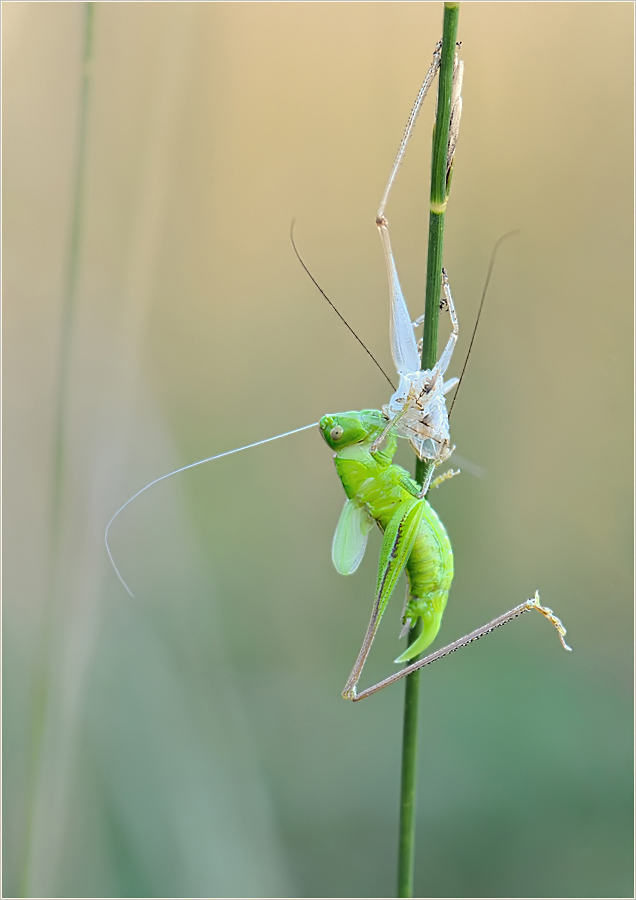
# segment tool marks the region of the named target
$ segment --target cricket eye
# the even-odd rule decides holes
[[[344,432],[343,428],[338,424],[331,429],[330,436],[333,441],[338,441],[342,436]]]

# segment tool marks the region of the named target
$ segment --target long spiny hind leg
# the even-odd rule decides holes
[[[359,653],[353,668],[343,690],[342,695],[344,699],[356,700],[356,685],[360,677],[365,662],[370,650],[379,624],[379,613],[380,605],[379,598],[376,598],[374,604],[370,621]]]
[[[356,687],[382,617],[398,580],[405,568],[421,526],[425,505],[422,501],[411,500],[400,503],[384,531],[375,597],[370,621],[358,656],[343,691],[343,698],[353,700],[356,696]]]
[[[558,632],[562,646],[567,650],[571,650],[564,640],[566,630],[560,620],[550,608],[540,605],[538,591],[535,596],[460,639],[407,666],[393,675],[359,693],[355,693],[349,698],[355,701],[361,700],[390,685],[429,664],[450,654],[513,620],[528,611],[535,609],[548,619]]]

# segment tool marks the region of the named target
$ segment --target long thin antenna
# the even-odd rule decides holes
[[[383,368],[336,307],[316,280],[309,270],[302,258],[295,244],[293,232],[295,222],[295,218],[291,223],[290,232],[290,237],[293,249],[300,263],[308,276],[326,300],[358,342],[363,348],[389,383],[394,391],[397,389]]]
[[[317,426],[319,422],[315,422],[308,425],[265,439],[191,463],[163,475],[147,484],[127,500],[113,515],[106,526],[104,537],[106,549],[112,565],[119,579],[130,596],[134,598],[134,595],[126,583],[114,561],[108,542],[108,532],[115,519],[129,504],[141,494],[154,485],[174,475],[197,466],[249,449],[304,431]]]
[[[506,239],[519,233],[519,230],[513,230],[506,233],[498,239],[494,246],[491,256],[478,311],[469,346],[452,402],[449,410],[448,417],[450,419],[465,372],[472,349],[483,308],[486,295],[494,266],[496,255],[501,244]]]

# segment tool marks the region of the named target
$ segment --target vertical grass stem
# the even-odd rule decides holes
[[[452,85],[460,3],[448,2],[444,4],[444,21],[436,119],[433,136],[425,314],[422,354],[422,369],[432,369],[437,359],[438,324],[442,274],[444,219],[448,196],[447,179],[447,157],[450,126]],[[398,881],[397,896],[401,898],[413,898],[415,861],[416,793],[419,678],[420,672],[416,671],[405,679],[405,703],[404,708],[398,856]],[[422,485],[434,463],[416,460],[416,480]],[[422,624],[420,619],[409,635],[409,645],[418,637]]]

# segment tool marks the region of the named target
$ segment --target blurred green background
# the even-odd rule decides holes
[[[368,623],[380,534],[356,576],[344,580],[331,568],[329,543],[344,499],[327,447],[312,431],[196,469],[156,486],[128,508],[112,528],[112,550],[137,599],[128,598],[110,567],[103,545],[104,525],[120,504],[145,483],[177,466],[314,421],[327,412],[378,406],[388,400],[387,385],[302,272],[289,243],[290,220],[309,269],[388,368],[388,290],[374,216],[405,122],[441,31],[442,3],[96,3],[76,302],[70,321],[59,521],[52,536],[53,465],[63,312],[76,170],[86,6],[76,3],[4,3],[3,8],[4,140],[4,896],[394,896],[402,686],[354,706],[339,697]],[[610,897],[632,895],[632,257],[633,5],[626,3],[472,3],[461,8],[464,110],[447,223],[445,256],[462,332],[450,375],[459,374],[493,244],[506,230],[522,230],[501,248],[471,362],[453,416],[453,441],[482,478],[465,472],[433,496],[455,546],[456,576],[438,645],[462,635],[535,592],[564,619],[574,652],[566,655],[546,622],[531,615],[426,671],[422,679],[417,868],[418,897]],[[423,308],[430,133],[434,102],[426,104],[388,209],[397,264],[414,318]],[[394,670],[401,600],[393,600],[363,677],[363,686]]]

